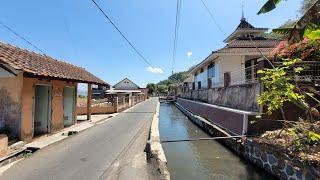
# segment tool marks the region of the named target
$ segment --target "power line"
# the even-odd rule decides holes
[[[178,32],[180,24],[180,16],[181,4],[181,0],[177,0],[176,8],[175,25],[174,37],[172,57],[172,73],[173,75],[175,64],[176,52],[177,48]]]
[[[205,0],[201,0],[202,3],[204,7],[210,16],[212,20],[219,30],[225,37],[226,35],[219,24],[210,10],[204,1]]]
[[[100,11],[111,24],[119,33],[126,41],[131,47],[138,55],[143,61],[154,69],[155,69],[149,61],[144,57],[142,53],[140,53],[137,49],[133,44],[133,43],[128,40],[128,39],[124,34],[111,19],[102,9],[95,0],[91,0]]]
[[[16,36],[24,41],[30,45],[34,48],[41,52],[43,54],[45,54],[44,51],[43,51],[35,45],[21,35],[14,31],[13,29],[6,25],[1,21],[0,20],[0,24],[5,28]]]
[[[78,57],[78,51],[76,45],[75,47],[74,39],[71,34],[71,32],[67,17],[63,8],[64,8],[62,3],[61,0],[59,0],[57,4],[57,6],[60,11],[61,17],[62,17],[62,21],[65,27],[65,31],[71,45],[73,52],[76,58],[77,57],[78,59],[79,55]]]

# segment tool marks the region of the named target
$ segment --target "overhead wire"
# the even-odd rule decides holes
[[[95,0],[91,0],[98,9],[109,22],[123,38],[130,46],[142,60],[152,68],[155,70],[156,70],[156,69],[144,55],[138,50],[135,46],[125,35],[120,29],[113,21],[108,15],[100,6]]]
[[[177,45],[178,39],[178,33],[180,24],[180,20],[181,4],[181,0],[177,0],[176,8],[175,23],[174,38],[172,39],[174,39],[173,43],[172,60],[172,74],[173,74],[175,66],[176,56]]]
[[[218,22],[215,18],[213,14],[204,1],[205,0],[200,0],[202,3],[205,9],[208,13],[211,18],[211,19],[217,27],[220,32],[225,36],[226,36],[225,32],[224,32]]]
[[[78,59],[79,55],[78,57],[78,51],[76,46],[74,42],[74,38],[72,36],[70,28],[67,17],[63,8],[63,6],[61,0],[59,0],[57,4],[57,6],[60,11],[61,17],[62,17],[62,21],[65,27],[65,31],[71,45],[73,52],[76,58],[77,57]]]
[[[19,38],[34,48],[40,52],[45,55],[46,53],[33,43],[26,38],[21,35],[15,31],[10,27],[5,24],[1,21],[0,20],[0,25],[1,25],[6,29],[16,36],[17,37]]]

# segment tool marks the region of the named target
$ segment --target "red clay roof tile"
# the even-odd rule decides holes
[[[78,82],[91,83],[102,85],[107,85],[107,83],[92,74],[84,69],[85,68],[78,67],[69,63],[56,60],[51,57],[44,55],[39,54],[7,44],[0,42],[0,62],[3,62],[15,69],[20,70],[33,75],[38,76],[52,77],[62,79],[78,81]]]

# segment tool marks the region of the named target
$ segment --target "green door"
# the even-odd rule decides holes
[[[75,88],[73,87],[65,87],[64,90],[64,122],[64,126],[69,126],[73,124],[74,116],[75,112],[74,114],[75,108],[74,109],[75,101]]]
[[[45,134],[49,132],[49,128],[51,117],[51,112],[50,108],[51,96],[50,86],[48,86],[36,85],[35,90],[35,103],[34,108],[35,106],[34,117],[34,135],[36,135]]]

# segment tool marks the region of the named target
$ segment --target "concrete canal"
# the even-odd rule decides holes
[[[269,180],[274,178],[265,172],[253,166],[244,160],[216,141],[211,140],[209,141],[185,142],[176,142],[164,143],[162,144],[168,163],[168,167],[171,174],[171,179],[177,180],[182,179],[220,179],[267,179]],[[160,136],[161,140],[191,139],[205,137],[209,137],[206,133],[196,126],[173,104],[161,104],[160,109]]]

